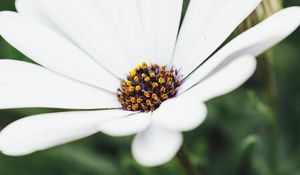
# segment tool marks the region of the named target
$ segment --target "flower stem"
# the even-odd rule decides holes
[[[199,175],[196,170],[191,161],[186,151],[183,146],[179,149],[179,150],[176,156],[180,163],[182,167],[185,171],[187,175]]]
[[[274,72],[272,68],[272,51],[267,51],[269,52],[264,53],[260,56],[259,57],[263,72],[262,74],[265,85],[265,94],[267,98],[267,101],[270,107],[274,109],[276,106],[275,102],[277,97],[276,93],[275,78]]]
[[[268,124],[269,140],[269,155],[270,165],[272,170],[272,174],[273,174],[277,173],[278,163],[278,141],[279,137],[278,128],[278,120],[276,114],[277,105],[276,101],[277,99],[277,95],[276,91],[277,91],[275,80],[275,76],[272,63],[272,51],[268,51],[260,56],[261,60],[261,65],[263,69],[262,75],[265,83],[265,94],[267,98],[267,102],[269,106],[273,111],[273,112],[274,113],[269,116]],[[264,9],[266,17],[271,15],[282,8],[282,4],[281,0],[263,0],[262,5]]]
[[[272,68],[272,60],[271,51],[269,51],[260,56],[260,60],[263,71],[262,73],[263,79],[265,83],[265,95],[267,98],[267,103],[270,108],[273,112],[272,114],[268,116],[268,120],[269,144],[269,157],[271,168],[272,166],[273,173],[277,172],[278,158],[277,151],[278,153],[278,139],[279,135],[278,130],[278,123],[276,113],[276,108],[277,104],[276,103],[277,95],[276,91],[277,91],[275,83],[275,78],[274,71]]]

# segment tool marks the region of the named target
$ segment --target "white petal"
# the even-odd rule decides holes
[[[82,48],[91,56],[114,73],[121,76],[139,64],[143,61],[151,62],[163,65],[168,63],[173,52],[180,21],[182,5],[182,0],[142,0],[138,1],[134,0],[116,0],[112,1],[108,0],[97,1],[93,0],[67,0],[63,1],[57,0],[18,0],[16,4],[18,11],[23,14],[31,17],[54,29],[59,32],[61,31]],[[147,46],[147,53],[145,48]],[[117,66],[115,62],[119,63]],[[145,40],[147,45],[144,44]]]
[[[182,134],[179,132],[167,130],[154,125],[151,126],[151,127],[144,131],[136,135],[133,141],[132,145],[132,149],[133,155],[137,162],[145,166],[157,166],[165,163],[171,160],[175,156],[181,145],[183,140]]]
[[[228,93],[234,90],[243,84],[247,79],[251,77],[255,71],[256,65],[256,59],[252,56],[246,55],[232,60],[231,62],[225,63],[211,72],[205,79],[198,84],[193,87],[188,91],[183,94],[192,98],[192,97],[197,98],[203,101],[207,101],[215,97],[223,95]]]
[[[109,23],[111,29],[115,34],[118,38],[118,42],[123,45],[130,54],[130,59],[126,59],[131,66],[129,70],[131,70],[143,61],[147,61],[147,57],[145,47],[145,42],[142,25],[141,12],[139,8],[140,0],[102,0],[100,1],[94,1],[95,6],[98,8],[101,13]]]
[[[131,116],[127,116],[122,118],[120,118],[106,122],[100,124],[99,126],[99,130],[106,134],[113,136],[126,136],[134,134],[142,131],[146,129],[149,125],[151,121],[151,117],[150,114],[144,113],[139,113]]]
[[[97,88],[86,85],[61,76],[46,69],[40,66],[20,61],[8,60],[0,60],[0,109],[8,108],[31,107],[40,107],[63,108],[91,109],[108,108],[116,108],[121,107],[117,99],[115,94],[110,93]]]
[[[218,65],[227,60],[247,54],[252,55],[258,55],[282,40],[295,30],[299,26],[300,22],[300,7],[291,7],[280,11],[254,27],[241,34],[226,45],[214,55],[204,64],[193,73],[185,82],[181,88],[181,93],[198,82],[204,77],[212,70]]]
[[[157,124],[167,129],[181,131],[188,131],[193,129],[200,125],[205,119],[207,114],[207,109],[204,103],[200,102],[201,101],[194,96],[189,96],[184,94],[166,101],[162,103],[160,107],[153,112],[153,121]]]
[[[116,28],[110,24],[111,22],[106,19],[101,10],[97,6],[97,1],[91,0],[63,0],[65,1],[57,0],[44,0],[40,1],[40,5],[47,17],[49,17],[52,22],[57,25],[59,29],[81,48],[91,57],[100,64],[102,65],[119,78],[123,78],[124,74],[128,72],[131,64],[129,60],[132,55],[129,55],[127,48],[120,41],[116,32]],[[125,27],[121,26],[122,30]],[[114,3],[116,9],[116,3]]]
[[[179,27],[180,20],[181,16],[182,5],[183,1],[181,0],[140,0],[141,13],[143,26],[146,42],[148,53],[147,55],[149,60],[153,63],[161,65],[167,65],[169,62],[173,53]]]
[[[22,155],[29,154],[33,152],[45,149],[79,139],[83,138],[98,132],[98,127],[99,123],[118,117],[131,114],[132,113],[127,111],[121,110],[104,110],[102,111],[89,111],[67,112],[37,115],[24,118],[12,123],[5,128],[0,132],[0,151],[8,155],[17,156]]]
[[[16,0],[15,3],[16,8],[18,12],[44,25],[57,32],[62,34],[55,24],[53,24],[49,18],[45,13],[41,6],[40,0]]]
[[[261,0],[255,0],[247,1],[247,3],[243,0],[191,0],[188,11],[185,18],[179,35],[178,42],[175,52],[173,63],[177,68],[181,68],[181,73],[184,75],[188,75],[221,45],[225,40],[244,19],[257,7]]]
[[[89,84],[103,88],[109,91],[113,91],[119,87],[119,80],[105,70],[93,60],[87,56],[76,47],[58,34],[49,29],[14,12],[0,12],[0,26],[1,24],[0,32],[1,36],[11,44],[27,56],[42,65],[54,71],[76,80]]]
[[[95,59],[104,65],[110,70],[117,71],[119,73],[128,65],[135,66],[145,59],[145,52],[141,21],[140,16],[140,11],[138,8],[138,1],[134,0],[129,0],[125,1],[121,0],[66,0],[62,1],[58,0],[18,0],[16,4],[18,11],[23,14],[48,24],[53,24],[66,35],[87,51]],[[115,68],[119,68],[121,67],[114,64],[118,61],[117,60],[123,63],[121,69],[115,70]],[[132,61],[122,61],[128,59]],[[119,59],[121,55],[123,59]]]

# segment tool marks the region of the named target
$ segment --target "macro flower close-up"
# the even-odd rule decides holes
[[[27,61],[8,59],[0,59],[0,109],[45,108],[63,110],[56,112],[49,112],[27,116],[11,122],[0,131],[0,153],[11,156],[22,156],[64,144],[99,133],[115,137],[133,136],[131,147],[132,156],[138,164],[148,167],[158,166],[167,163],[179,153],[183,151],[183,133],[198,128],[204,122],[210,111],[205,104],[210,100],[233,91],[242,85],[255,73],[257,65],[257,57],[295,31],[300,24],[300,7],[295,6],[282,9],[258,23],[237,34],[235,32],[254,11],[262,2],[257,0],[191,0],[185,10],[184,0],[36,0],[15,0],[16,11],[0,11],[0,36],[8,43],[31,60]],[[187,158],[184,152],[182,157]],[[187,165],[187,171],[191,171]]]

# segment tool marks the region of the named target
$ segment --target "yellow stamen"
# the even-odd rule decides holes
[[[140,91],[141,90],[141,86],[137,85],[135,88],[136,91]]]
[[[162,94],[161,97],[162,100],[167,100],[168,99],[168,95],[166,94]]]
[[[165,79],[161,77],[158,79],[158,81],[161,85],[162,84],[165,82]]]
[[[145,82],[149,82],[150,80],[150,78],[149,77],[145,77],[144,80]]]
[[[134,81],[138,83],[139,81],[139,80],[138,76],[135,76],[134,79]]]
[[[135,97],[131,97],[130,99],[131,103],[135,104],[136,102],[136,98]]]
[[[151,72],[150,75],[151,78],[154,78],[155,77],[155,73],[153,72]]]
[[[137,100],[137,104],[138,102],[139,104],[143,102],[143,99],[142,98],[138,98]]]
[[[147,100],[146,103],[148,106],[151,106],[152,104],[150,100]]]
[[[128,90],[130,91],[128,92],[132,92],[136,89],[135,88],[134,86],[129,86]]]
[[[152,88],[154,88],[154,89],[159,86],[157,82],[153,82],[152,84]]]
[[[132,71],[128,74],[132,77],[136,76],[136,71],[134,70]]]
[[[150,97],[150,93],[146,91],[145,90],[144,95],[147,99],[148,98]]]
[[[158,98],[157,94],[153,93],[152,96],[153,99],[158,99]]]
[[[160,92],[162,93],[166,93],[166,88],[165,87],[161,87]]]
[[[128,81],[126,83],[127,86],[132,86],[132,82]]]
[[[138,110],[139,108],[139,104],[135,104],[132,106],[133,110]]]

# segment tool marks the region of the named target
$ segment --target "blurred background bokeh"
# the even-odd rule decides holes
[[[201,174],[208,175],[300,175],[300,44],[300,30],[298,29],[292,35],[272,49],[273,91],[273,102],[269,102],[269,93],[268,83],[264,77],[266,71],[262,63],[254,75],[247,83],[237,90],[227,95],[211,100],[208,104],[209,112],[207,120],[197,129],[185,134],[185,145],[193,162]],[[48,175],[139,175],[167,175],[184,174],[178,161],[175,159],[165,165],[153,168],[145,168],[138,165],[133,159],[130,151],[131,137],[115,138],[100,133],[91,137],[68,144],[22,157],[11,157],[0,154],[0,175],[35,175],[39,174]],[[11,122],[23,117],[34,114],[59,111],[52,109],[19,109],[15,110],[0,110],[0,130]],[[26,61],[30,60],[10,46],[0,36],[0,59],[14,59]],[[14,10],[14,0],[0,0],[0,10]],[[300,0],[283,0],[284,7],[300,5]]]

